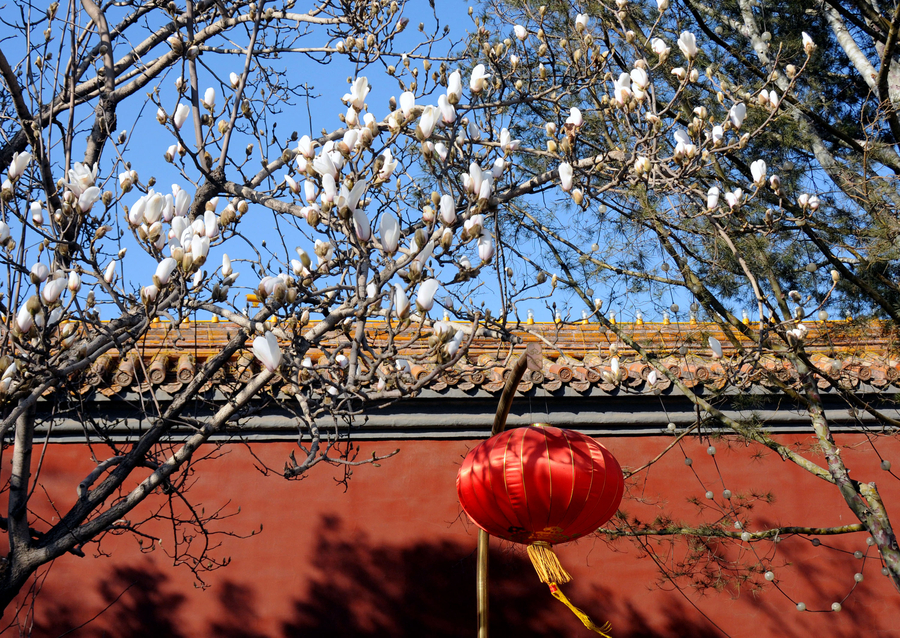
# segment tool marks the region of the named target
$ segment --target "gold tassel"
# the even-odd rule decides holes
[[[587,614],[572,604],[558,587],[556,583],[548,583],[552,595],[568,607],[581,621],[588,629],[606,638],[612,638],[607,632],[611,631],[611,626],[608,622],[601,626],[596,625]]]
[[[611,631],[611,626],[608,622],[601,626],[596,625],[588,615],[571,603],[558,587],[558,583],[569,583],[573,578],[562,566],[549,543],[541,541],[537,541],[527,547],[527,552],[541,581],[549,586],[552,595],[568,607],[581,621],[588,629],[606,638],[611,638],[606,632]]]
[[[561,565],[550,544],[542,541],[537,541],[527,547],[527,552],[538,575],[541,581],[546,584],[557,583],[567,583],[572,580],[571,575]]]

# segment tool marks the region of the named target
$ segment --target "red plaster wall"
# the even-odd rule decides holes
[[[339,473],[321,465],[300,483],[260,474],[245,446],[225,446],[226,456],[200,465],[190,495],[196,503],[240,513],[221,526],[245,535],[262,525],[262,533],[243,539],[221,537],[217,556],[231,556],[231,565],[206,575],[208,588],[200,590],[186,567],[172,567],[172,535],[165,536],[162,549],[142,554],[132,536],[108,537],[84,559],[66,555],[36,581],[41,588],[34,611],[35,636],[58,636],[98,616],[67,636],[144,636],[256,638],[366,636],[373,637],[474,636],[475,528],[460,515],[454,489],[459,462],[474,441],[404,441],[363,443],[361,456],[401,448],[401,453],[378,467],[356,468],[347,492],[334,480]],[[866,576],[837,613],[799,613],[788,598],[767,582],[755,595],[748,590],[697,593],[683,580],[683,593],[663,582],[652,557],[625,539],[611,545],[592,537],[558,548],[559,556],[576,580],[565,588],[572,600],[598,620],[611,621],[616,638],[663,636],[721,636],[713,622],[732,636],[900,636],[900,596],[883,576],[874,550],[863,561],[852,557],[853,550],[867,550],[863,535],[828,539],[818,548],[798,538],[753,544],[758,556],[775,559],[778,586],[792,599],[805,601],[810,609],[825,610],[849,593],[857,570]],[[718,440],[716,457],[725,485],[737,495],[774,493],[774,504],[756,503],[750,514],[751,527],[797,524],[831,526],[855,522],[836,490],[767,452],[760,458],[750,449]],[[521,548],[493,541],[491,571],[492,637],[591,636],[540,584]],[[705,490],[722,491],[719,475],[704,443],[688,442],[630,482],[623,510],[646,519],[666,513],[690,521],[698,510],[689,497],[708,507]],[[92,467],[85,446],[50,445],[39,479],[40,487],[61,508],[75,499],[75,486]],[[861,437],[842,437],[841,443],[859,445],[844,452],[857,480],[877,480],[896,522],[900,520],[900,490],[896,478],[878,468],[879,460]],[[673,443],[672,437],[602,439],[625,467],[638,467]],[[253,451],[274,468],[284,464],[292,444],[257,444]],[[649,551],[662,562],[670,561],[669,544],[652,542]],[[878,450],[900,463],[900,444],[887,440]],[[810,445],[810,437],[798,435],[781,440],[800,447]],[[745,548],[729,556],[754,563],[754,555]],[[692,470],[684,464],[684,452],[693,458]],[[13,611],[7,610],[3,624],[13,621]],[[682,541],[675,552],[683,556],[686,546]],[[27,608],[17,618],[26,623]]]

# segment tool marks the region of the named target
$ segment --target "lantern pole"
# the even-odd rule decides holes
[[[537,343],[528,343],[524,357],[520,356],[513,366],[507,379],[501,395],[491,431],[491,436],[495,436],[504,431],[515,393],[526,369],[541,371],[541,346]],[[489,563],[488,558],[489,534],[483,530],[479,529],[478,537],[477,554],[476,594],[477,598],[477,638],[488,638],[489,605],[488,584]]]

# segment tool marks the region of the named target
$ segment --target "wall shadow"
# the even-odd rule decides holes
[[[418,543],[399,547],[371,543],[365,535],[347,533],[338,518],[323,519],[315,550],[316,568],[306,595],[294,601],[294,617],[282,625],[284,638],[304,637],[329,638],[356,636],[367,638],[448,638],[474,634],[476,613],[474,595],[475,569],[474,547],[451,542]],[[491,552],[490,581],[491,638],[508,638],[593,636],[540,582],[523,551],[502,548]],[[565,586],[567,596],[599,622],[611,620],[616,638],[672,638],[690,635],[697,638],[721,637],[694,609],[674,603],[669,606],[667,628],[651,628],[640,612],[612,590],[601,587],[581,587],[575,582]]]
[[[103,603],[95,609],[85,610],[78,600],[78,586],[90,586],[86,583],[71,583],[69,589],[48,589],[39,595],[38,606],[44,610],[36,619],[33,633],[34,637],[115,638],[126,636],[137,638],[186,638],[180,627],[185,597],[176,590],[181,583],[171,584],[173,572],[165,572],[155,567],[139,568],[128,566],[113,569],[97,584]]]
[[[375,541],[332,516],[320,520],[301,590],[282,591],[259,579],[251,566],[241,570],[226,568],[212,588],[195,596],[186,596],[194,587],[189,572],[153,566],[117,568],[105,573],[98,564],[86,570],[84,581],[48,588],[40,595],[34,636],[53,638],[169,637],[174,638],[347,638],[454,638],[475,634],[475,539],[422,541],[405,544]],[[523,550],[514,545],[492,542],[490,583],[491,638],[561,638],[594,636],[557,600],[538,579]],[[571,600],[599,622],[611,621],[615,638],[718,638],[723,635],[697,610],[675,592],[651,609],[642,606],[642,595],[609,575],[601,586],[579,578],[563,588]],[[804,548],[787,539],[779,547],[780,556],[796,570],[803,566],[801,581],[817,584],[826,601],[847,591],[843,585],[834,581],[835,562],[803,561]],[[784,614],[794,614],[790,601],[759,600],[755,605],[762,614],[755,620],[759,634],[801,638],[806,618],[785,622]],[[849,638],[871,624],[864,608],[857,609],[850,600],[841,614],[853,624],[833,627],[828,635]],[[77,592],[95,586],[103,602],[94,609],[84,609]],[[260,602],[274,603],[289,610],[281,619],[261,616]],[[874,564],[866,565],[867,578],[853,596],[870,596],[868,573]],[[839,568],[852,580],[855,559],[850,555]],[[900,602],[886,601],[883,608],[887,614],[900,611]],[[285,560],[283,570],[303,569],[304,563]],[[108,606],[107,610],[82,628],[76,626]],[[188,629],[201,621],[202,634]]]

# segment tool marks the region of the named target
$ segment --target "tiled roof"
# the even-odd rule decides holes
[[[542,346],[542,371],[527,371],[518,391],[525,394],[538,389],[551,393],[571,390],[577,393],[653,393],[670,391],[672,383],[660,374],[652,386],[647,382],[652,369],[611,332],[598,323],[558,324],[519,325],[513,332],[516,345],[495,338],[477,337],[465,358],[434,380],[427,388],[440,393],[449,389],[495,393],[502,389],[509,357],[523,352],[522,343],[535,342]],[[788,386],[797,383],[797,372],[781,358],[761,350],[751,339],[741,338],[741,353],[715,323],[645,323],[618,325],[667,366],[687,386],[713,389],[777,388],[768,371]],[[123,391],[156,388],[172,394],[192,379],[195,370],[224,346],[237,329],[233,323],[197,322],[178,324],[155,322],[137,349],[121,359],[115,350],[101,356],[86,373],[74,380],[83,395],[96,390],[109,397]],[[900,338],[885,324],[875,321],[837,321],[810,324],[805,346],[813,362],[847,388],[865,387],[883,393],[900,384]],[[427,356],[427,338],[411,341],[412,330],[396,336],[402,356],[410,363],[410,374],[418,379],[432,371],[435,364]],[[220,371],[210,384],[247,381],[260,367],[247,348],[231,361],[226,371]],[[314,364],[327,367],[339,351],[349,347],[349,341],[339,333],[307,353]],[[387,334],[385,324],[374,322],[368,325],[368,340],[377,348]],[[715,358],[708,339],[713,336],[722,344],[723,358]],[[819,377],[818,386],[825,391],[830,383]],[[617,360],[619,375],[615,376],[613,358]],[[759,325],[748,326],[758,335]]]

